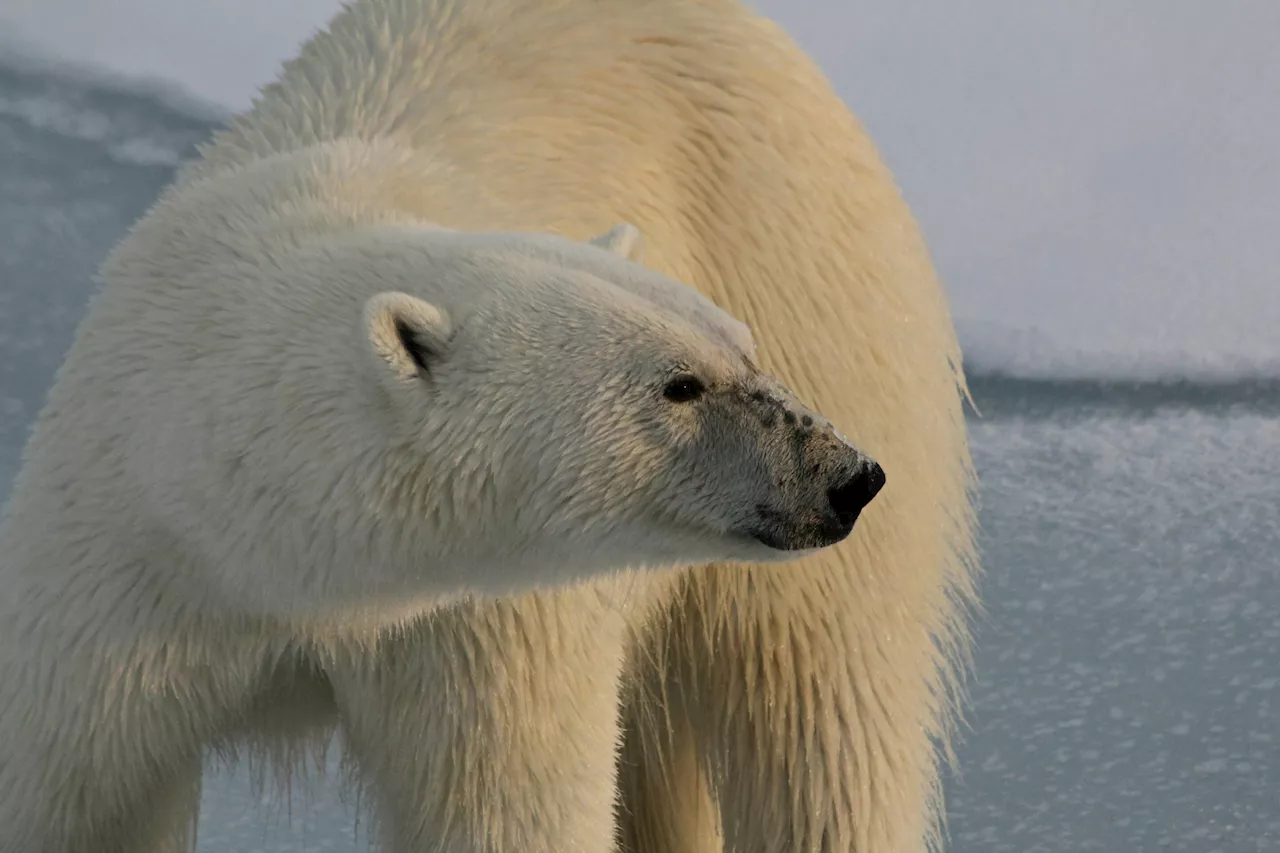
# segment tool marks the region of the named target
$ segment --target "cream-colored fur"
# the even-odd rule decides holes
[[[359,0],[303,49],[256,106],[208,149],[192,176],[334,137],[390,141],[450,167],[485,188],[484,204],[441,183],[404,181],[388,200],[453,227],[543,229],[582,239],[623,219],[646,235],[645,263],[696,286],[753,328],[762,359],[884,465],[891,481],[849,541],[796,567],[702,568],[679,576],[651,610],[632,599],[616,615],[634,629],[634,639],[566,653],[523,685],[486,683],[492,710],[569,731],[609,703],[592,692],[567,712],[531,687],[562,689],[565,675],[590,670],[615,674],[626,696],[620,782],[624,840],[639,853],[680,853],[713,847],[718,829],[734,853],[837,851],[912,853],[939,839],[939,750],[946,742],[968,646],[963,614],[973,598],[972,478],[963,419],[960,357],[946,303],[916,224],[874,146],[813,64],[778,28],[733,0]],[[560,774],[490,776],[483,751],[451,781],[476,803],[504,803],[452,814],[454,830],[437,823],[428,840],[473,840],[476,848],[543,850],[561,845],[557,819],[511,836],[510,807]],[[527,633],[522,620],[552,618],[576,627],[597,593],[585,590],[559,599],[449,615],[432,630],[461,647],[500,649]],[[575,836],[605,847],[603,792]],[[402,795],[437,817],[441,793],[423,788]],[[610,783],[583,760],[575,766],[602,792]],[[447,715],[461,733],[477,722],[455,709]],[[506,717],[494,716],[483,724],[498,731]],[[440,723],[417,719],[423,735]]]
[[[914,222],[872,144],[809,60],[777,28],[731,0],[356,0],[181,177],[178,192],[292,152],[363,152],[389,176],[364,200],[380,211],[466,231],[547,231],[582,240],[627,220],[645,235],[644,264],[696,287],[753,328],[760,358],[884,466],[890,481],[846,542],[792,565],[724,566],[629,576],[494,602],[465,601],[364,644],[328,643],[302,666],[292,646],[277,649],[248,626],[230,639],[194,607],[133,642],[129,683],[145,685],[174,660],[187,663],[190,679],[168,685],[128,720],[164,742],[163,712],[200,697],[233,698],[243,679],[209,675],[269,672],[272,693],[252,698],[289,722],[336,712],[391,849],[539,853],[610,850],[617,832],[634,853],[772,852],[915,853],[939,836],[938,740],[945,743],[967,642],[963,613],[972,596],[972,513],[959,355],[943,295]],[[137,617],[113,607],[129,589],[122,580],[82,606],[125,634]],[[115,464],[88,424],[79,427],[85,463]],[[69,627],[42,622],[37,599],[20,625],[26,637]],[[90,751],[80,771],[108,772],[119,755]],[[32,689],[63,697],[71,677],[46,674]],[[91,552],[102,544],[71,532],[64,547]],[[88,490],[79,499],[117,504],[131,496]],[[113,649],[111,630],[80,640]],[[161,535],[123,525],[115,538]],[[173,643],[173,622],[191,639]],[[20,522],[36,526],[37,505]]]
[[[529,662],[507,671],[518,650],[475,649],[468,685],[457,682],[458,645],[429,639],[400,650],[405,633],[440,630],[421,621],[469,596],[484,601],[593,580],[620,596],[656,583],[675,567],[713,560],[785,562],[842,540],[883,480],[879,468],[754,363],[750,331],[694,290],[628,260],[642,249],[636,228],[620,224],[586,244],[551,235],[450,231],[383,201],[390,186],[435,180],[436,167],[394,146],[335,142],[265,158],[172,189],[118,248],[37,425],[0,536],[0,853],[109,853],[170,848],[191,820],[204,752],[250,744],[281,760],[340,721],[396,851],[416,849],[427,808],[415,792],[456,790],[439,773],[456,772],[449,714],[492,700],[485,679],[550,673],[559,656],[621,643],[619,606],[599,605],[528,630]],[[588,668],[557,678],[549,721],[591,702],[591,714],[553,743],[504,741],[522,718],[487,736],[479,718],[464,727],[493,768],[498,757],[554,775],[577,752],[598,774],[611,775],[616,694],[607,672]],[[550,783],[529,825],[543,825],[559,807],[576,822],[591,816]]]

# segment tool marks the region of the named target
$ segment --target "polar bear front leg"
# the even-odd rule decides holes
[[[431,850],[453,853],[604,853],[613,850],[619,679],[623,654],[624,618],[615,610],[602,605],[599,593],[581,588],[500,602],[461,605],[439,613],[373,649],[350,651],[336,657],[331,673],[346,740],[374,809],[386,850],[397,853]]]
[[[37,627],[7,625],[0,633],[0,853],[177,853],[188,850],[198,812],[203,754],[241,713],[252,687],[235,649],[224,641],[222,649],[177,637],[144,635],[121,626],[60,614]],[[123,608],[135,620],[137,609]]]
[[[933,813],[938,755],[929,736],[937,731],[940,705],[924,676],[934,661],[929,637],[902,607],[895,624],[870,607],[887,608],[884,595],[826,554],[802,566],[706,567],[690,574],[669,611],[649,625],[648,648],[631,678],[649,682],[648,688],[629,695],[627,746],[619,782],[625,815],[623,837],[628,853],[922,853],[936,839]],[[689,809],[713,791],[719,815]],[[696,753],[682,757],[692,739]],[[713,837],[718,823],[723,840]]]

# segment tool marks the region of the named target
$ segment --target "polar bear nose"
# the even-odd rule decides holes
[[[831,508],[842,526],[851,528],[862,510],[874,499],[886,482],[886,477],[880,465],[868,459],[851,477],[838,485],[828,489],[827,496]]]

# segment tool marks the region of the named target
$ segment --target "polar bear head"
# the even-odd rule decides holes
[[[885,481],[881,469],[755,363],[750,331],[695,290],[636,264],[642,245],[636,229],[622,224],[587,244],[547,235],[438,232],[411,279],[366,299],[360,326],[390,446],[384,490],[407,523],[422,523],[453,558],[473,564],[476,583],[506,589],[528,582],[566,582],[615,568],[737,561],[782,561],[841,541]]]

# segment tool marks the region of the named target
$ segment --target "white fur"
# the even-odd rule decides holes
[[[183,821],[149,803],[198,777],[202,752],[245,740],[273,751],[304,734],[311,717],[333,716],[331,690],[354,737],[364,673],[383,669],[365,653],[405,626],[462,597],[512,595],[616,575],[716,560],[789,560],[813,548],[808,519],[828,505],[826,488],[800,488],[813,464],[841,483],[864,463],[826,427],[784,438],[767,396],[782,393],[782,407],[801,408],[750,360],[750,333],[694,290],[626,260],[639,246],[635,227],[623,224],[584,244],[549,235],[459,232],[362,206],[366,185],[382,176],[378,153],[336,144],[268,159],[176,188],[134,230],[104,267],[105,285],[82,326],[39,422],[1,534],[5,599],[0,615],[0,790],[0,849],[122,850],[176,835]],[[698,376],[708,389],[696,404],[666,398],[672,376]],[[787,449],[796,438],[808,449],[804,472]],[[287,724],[299,682],[308,701]],[[798,548],[780,552],[760,538],[767,533]],[[370,756],[359,770],[375,775],[380,763]],[[396,794],[380,791],[384,812]]]
[[[937,739],[948,734],[955,662],[963,660],[972,557],[970,483],[954,332],[917,228],[871,144],[809,61],[775,28],[732,0],[356,0],[195,163],[107,266],[108,288],[77,340],[31,443],[3,535],[4,614],[0,630],[0,851],[167,850],[192,814],[201,742],[218,746],[340,724],[391,851],[609,851],[619,830],[628,850],[916,852],[937,836]],[[416,377],[387,333],[397,311],[429,339],[447,342],[475,303],[421,290],[421,265],[398,262],[408,233],[447,259],[480,241],[521,256],[520,273],[599,264],[590,247],[532,241],[524,230],[589,240],[694,286],[749,323],[756,336],[667,281],[619,273],[609,305],[707,360],[752,350],[885,466],[890,482],[848,541],[792,565],[719,566],[628,574],[501,599],[448,600],[470,588],[501,592],[604,574],[625,552],[664,561],[745,557],[704,532],[650,555],[652,530],[586,515],[573,494],[545,491],[521,530],[559,533],[524,550],[493,528],[484,464],[436,512],[432,532],[458,531],[429,585],[411,571],[418,548],[366,522],[420,509],[418,492],[379,491],[363,466],[328,463],[412,438],[413,417],[370,417]],[[579,441],[517,407],[523,445],[554,458]],[[642,455],[648,466],[596,483],[592,507],[625,500],[661,457]],[[522,402],[536,385],[515,370],[505,377]],[[305,273],[312,285],[300,303],[281,284]],[[326,516],[334,492],[369,498]],[[464,570],[479,563],[503,572],[496,586]],[[183,241],[216,233],[216,259]],[[338,237],[356,227],[377,233],[372,243]],[[100,820],[92,841],[80,835],[84,814]],[[551,407],[567,422],[582,423],[581,411]],[[279,526],[276,519],[303,515],[313,523]]]

